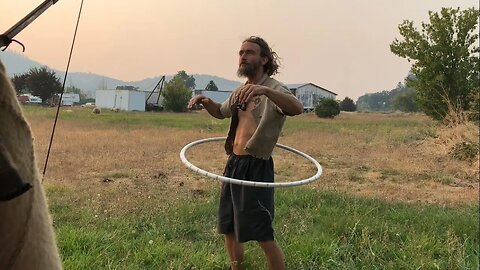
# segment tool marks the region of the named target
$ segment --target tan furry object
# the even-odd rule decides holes
[[[36,166],[31,130],[23,115],[19,104],[17,100],[15,91],[7,75],[3,65],[0,61],[0,197],[4,195],[0,203],[0,269],[18,270],[41,269],[55,270],[63,268],[60,259],[54,236],[51,218],[49,214],[46,198],[40,179],[40,175]]]

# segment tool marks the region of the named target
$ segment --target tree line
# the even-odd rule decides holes
[[[42,104],[47,104],[50,99],[55,95],[62,92],[62,85],[59,78],[57,77],[55,72],[44,66],[39,68],[32,68],[25,73],[13,76],[11,80],[18,95],[25,94],[29,93],[42,99]]]
[[[35,67],[22,74],[15,74],[11,79],[13,85],[18,95],[29,94],[36,96],[42,99],[42,104],[47,105],[52,102],[54,96],[62,92],[62,85],[60,80],[54,71],[45,66],[38,68]],[[170,81],[166,83],[165,88],[162,92],[163,100],[162,104],[165,110],[179,112],[186,111],[188,102],[196,85],[193,75],[189,75],[183,70],[177,73]],[[65,88],[65,92],[79,94],[80,98],[80,103],[84,103],[87,99],[86,95],[78,88],[74,86],[69,86]],[[121,85],[116,87],[117,90],[140,90],[137,86]],[[214,91],[218,91],[218,88],[212,79],[206,86],[206,90]]]
[[[42,104],[47,105],[55,103],[54,96],[62,92],[62,85],[60,80],[54,71],[45,66],[38,68],[35,67],[24,73],[20,74],[15,74],[11,79],[13,85],[17,95],[30,94],[38,97],[42,99]],[[78,94],[80,98],[80,103],[84,103],[88,101],[87,96],[78,88],[72,85],[65,88],[65,93],[71,93]]]
[[[399,82],[396,88],[379,92],[367,94],[359,97],[356,103],[358,111],[379,111],[383,112],[392,111],[415,112],[419,111],[417,103],[415,100],[416,91],[412,88],[408,87],[403,83]]]

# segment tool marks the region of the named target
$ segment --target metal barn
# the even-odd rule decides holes
[[[322,87],[316,85],[312,83],[302,83],[300,84],[288,84],[286,85],[295,95],[302,103],[305,111],[313,111],[313,110],[318,99],[323,97],[326,98],[336,99],[337,94],[333,92]]]

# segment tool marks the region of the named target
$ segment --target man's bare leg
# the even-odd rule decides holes
[[[259,242],[259,244],[264,252],[266,256],[268,261],[268,265],[270,270],[285,270],[284,256],[283,252],[279,246],[278,245],[276,241],[272,240],[272,241]]]
[[[231,233],[233,234],[227,234],[224,236],[226,249],[230,258],[230,262],[231,268],[233,270],[243,270],[243,263],[244,255],[243,244],[238,242],[236,239],[235,234]]]

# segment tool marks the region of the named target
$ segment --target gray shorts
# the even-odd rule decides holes
[[[221,234],[228,234],[235,233],[237,240],[242,243],[252,240],[255,240],[260,242],[274,240],[272,223],[274,216],[274,188],[254,187],[237,185],[223,182],[221,189],[220,201],[218,215],[218,232]],[[261,182],[274,182],[274,170],[272,157],[268,160],[259,159],[249,155],[242,155],[238,156],[233,154],[228,159],[224,172],[224,176],[237,179]]]

